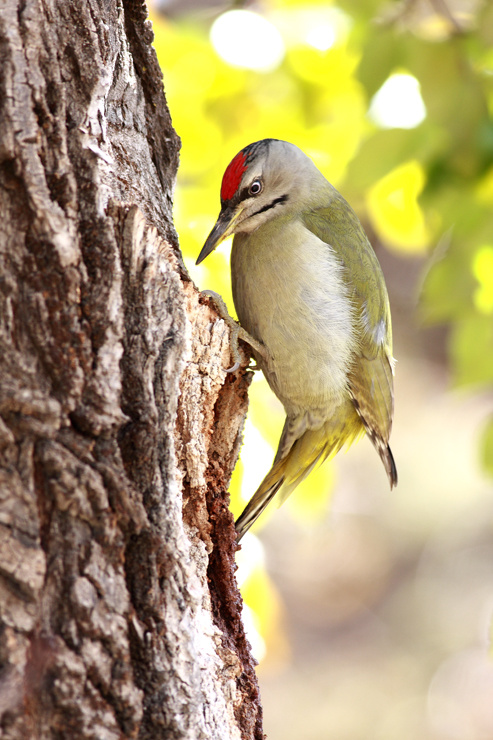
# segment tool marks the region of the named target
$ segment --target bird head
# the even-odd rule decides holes
[[[229,164],[223,176],[221,188],[221,210],[216,223],[208,237],[197,259],[196,264],[201,262],[225,239],[233,233],[250,233],[274,217],[302,208],[310,192],[314,180],[329,185],[310,159],[297,147],[287,142],[274,139],[265,139],[249,145],[240,151]]]

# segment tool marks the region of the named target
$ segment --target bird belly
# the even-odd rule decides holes
[[[232,255],[233,293],[239,320],[246,330],[265,345],[270,359],[257,358],[269,383],[290,416],[312,411],[314,418],[326,418],[328,410],[333,410],[348,399],[347,375],[351,365],[356,342],[352,307],[344,284],[341,265],[332,249],[304,227],[301,222],[289,221],[282,228],[263,227],[249,235],[236,235]]]

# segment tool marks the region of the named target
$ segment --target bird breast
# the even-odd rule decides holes
[[[288,414],[295,414],[300,410],[318,410],[337,405],[347,398],[347,375],[352,363],[356,342],[353,310],[343,278],[343,267],[334,250],[310,231],[297,219],[274,219],[250,234],[237,234],[234,239],[231,261],[233,295],[240,324],[251,334],[265,345],[271,358],[267,362],[257,358],[272,388],[285,407]]]

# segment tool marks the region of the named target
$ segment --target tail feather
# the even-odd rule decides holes
[[[365,429],[356,413],[342,428],[340,424],[335,428],[333,422],[328,422],[318,429],[308,429],[299,438],[294,440],[291,446],[280,459],[276,456],[273,466],[235,523],[238,543],[253,524],[277,493],[279,493],[279,504],[283,503],[299,484],[307,477],[317,464],[322,462],[339,451],[345,443],[350,444]],[[281,440],[280,447],[288,433],[288,419]]]
[[[244,535],[262,513],[284,483],[284,477],[275,478],[275,468],[278,466],[274,466],[264,480],[235,523],[235,527],[237,532],[237,542],[239,542]]]
[[[381,444],[374,444],[384,465],[389,481],[391,490],[398,482],[398,477],[396,465],[393,456],[392,452],[388,444],[383,443]]]
[[[382,461],[388,477],[391,490],[396,484],[397,486],[398,478],[396,465],[390,447],[385,439],[382,438],[367,422],[361,415],[360,411],[356,405],[357,410],[360,415],[366,432],[369,438],[380,457]]]

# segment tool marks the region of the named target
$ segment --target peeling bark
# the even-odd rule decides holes
[[[0,0],[0,455],[0,738],[116,738],[263,738],[255,669],[241,623],[241,600],[234,578],[235,537],[226,488],[239,450],[247,400],[249,373],[225,374],[230,363],[228,330],[187,277],[171,220],[172,194],[180,143],[171,125],[144,5],[138,1]]]

